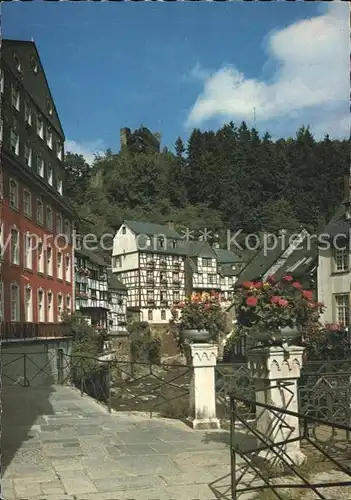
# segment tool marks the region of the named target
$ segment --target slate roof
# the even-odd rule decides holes
[[[285,275],[290,274],[296,278],[304,276],[310,273],[317,264],[318,262],[318,246],[316,240],[312,241],[310,245],[308,245],[308,239],[301,244],[301,248],[296,249],[286,260],[282,267],[275,273],[275,277],[279,279]]]
[[[80,255],[85,257],[89,259],[92,262],[98,265],[105,267],[108,265],[101,253],[97,250],[92,250],[84,248],[80,248],[75,250],[76,255]]]
[[[221,264],[229,264],[243,262],[243,260],[241,257],[230,250],[226,249],[217,248],[213,248],[213,250],[217,257],[218,262]]]
[[[196,257],[213,258],[217,258],[216,254],[211,246],[208,242],[196,241],[190,241],[185,246],[187,249],[187,255],[190,257]]]
[[[127,289],[127,287],[120,281],[119,281],[114,273],[112,273],[111,269],[109,269],[107,270],[108,282],[108,287],[109,289],[118,290],[122,290],[126,291]]]
[[[333,238],[338,235],[344,235],[348,237],[350,233],[351,227],[351,219],[346,219],[345,214],[345,207],[343,203],[339,208],[334,216],[325,228],[323,232],[331,238]]]
[[[163,235],[167,238],[178,240],[182,240],[182,236],[176,231],[172,228],[167,225],[164,225],[147,222],[125,220],[124,223],[126,225],[137,235],[143,234],[147,236]]]

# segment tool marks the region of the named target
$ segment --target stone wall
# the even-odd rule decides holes
[[[16,384],[24,386],[47,386],[58,383],[68,375],[69,369],[69,359],[66,358],[71,352],[72,342],[70,338],[53,338],[51,339],[43,339],[19,340],[3,341],[1,344],[1,376],[3,385],[12,385]]]

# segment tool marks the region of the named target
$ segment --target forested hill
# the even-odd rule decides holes
[[[91,221],[91,225],[81,225],[80,231],[114,232],[124,219],[152,221],[161,223],[171,221],[178,225],[198,229],[207,228],[222,234],[228,229],[249,232],[262,230],[275,231],[282,228],[291,229],[301,225],[313,230],[322,227],[331,216],[343,197],[344,178],[349,173],[349,141],[330,140],[327,135],[322,141],[316,141],[308,128],[301,128],[294,138],[272,141],[269,135],[260,136],[258,130],[250,129],[243,123],[238,127],[231,123],[214,132],[194,129],[186,145],[178,137],[173,154],[166,149],[161,152],[154,145],[154,137],[145,127],[134,132],[134,142],[116,154],[109,150],[89,167],[82,156],[67,152],[66,159],[68,197],[81,217]]]

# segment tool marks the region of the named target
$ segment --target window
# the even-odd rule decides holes
[[[56,150],[57,158],[61,160],[62,161],[63,154],[63,150],[62,145],[60,141],[57,141],[56,144]]]
[[[45,306],[44,291],[41,289],[39,289],[38,292],[38,321],[41,322],[45,322]]]
[[[65,220],[64,225],[64,232],[68,239],[70,239],[70,224],[68,220]]]
[[[17,229],[13,228],[11,231],[11,263],[14,264],[19,265],[20,263],[20,247],[19,236],[19,232]]]
[[[346,244],[345,243],[345,248],[334,248],[333,252],[334,262],[334,272],[341,272],[348,271],[349,267],[349,251]]]
[[[31,66],[34,73],[37,74],[38,72],[38,65],[36,60],[34,56],[32,56],[31,59]]]
[[[4,120],[0,119],[0,142],[4,141],[3,140],[3,121]]]
[[[43,139],[44,137],[44,128],[43,119],[41,115],[39,114],[37,114],[37,133],[39,137]]]
[[[62,280],[63,278],[62,260],[62,254],[63,253],[59,252],[57,254],[57,278]]]
[[[65,280],[68,282],[72,281],[71,280],[71,259],[69,255],[66,255],[65,262]]]
[[[53,276],[53,262],[52,253],[52,249],[49,245],[46,249],[47,270],[47,274],[50,276]]]
[[[54,318],[53,317],[53,295],[51,291],[48,291],[47,294],[47,314],[48,322],[53,322]]]
[[[13,120],[10,135],[10,143],[11,151],[17,155],[18,157],[19,153],[19,132],[18,123],[17,121],[14,117]]]
[[[52,115],[53,111],[52,103],[51,103],[50,99],[47,99],[46,105],[47,103],[47,108],[49,115]]]
[[[152,321],[153,319],[153,310],[148,310],[148,321]]]
[[[180,301],[180,293],[178,291],[174,291],[173,294],[173,301],[176,303]]]
[[[46,224],[48,229],[51,230],[53,229],[53,217],[52,208],[49,206],[47,206],[46,209]]]
[[[21,67],[21,63],[16,53],[14,55],[14,59],[15,67],[18,72],[21,72],[22,68]]]
[[[30,144],[28,140],[25,144],[24,149],[24,156],[25,164],[30,168],[32,165],[32,149],[30,146]]]
[[[60,195],[62,195],[63,191],[62,181],[58,176],[57,181],[57,191],[58,191]]]
[[[44,160],[41,155],[38,154],[37,157],[37,171],[38,175],[39,175],[43,178],[44,178],[44,174],[45,168]]]
[[[52,149],[52,139],[53,141],[52,135],[52,131],[51,127],[48,127],[47,130],[46,137],[46,141],[49,148]]]
[[[122,234],[126,234],[126,228],[124,225],[122,228]]]
[[[25,321],[28,322],[33,322],[33,306],[32,293],[32,289],[31,287],[27,285],[24,292],[25,298]]]
[[[9,193],[10,205],[11,208],[18,209],[19,207],[19,194],[18,183],[14,179],[10,179]]]
[[[27,232],[24,236],[24,267],[27,269],[32,269],[32,238],[31,234]]]
[[[63,298],[62,294],[58,294],[57,299],[57,313],[59,323],[61,321],[62,321],[63,303]]]
[[[37,223],[41,224],[42,226],[44,223],[44,206],[42,201],[41,198],[37,198],[37,214],[36,212]]]
[[[202,258],[202,263],[203,267],[212,267],[212,259],[210,258]]]
[[[152,283],[154,282],[153,275],[153,271],[147,270],[147,281],[148,283]]]
[[[4,193],[3,176],[3,172],[1,164],[0,167],[0,199],[3,199]]]
[[[117,257],[113,257],[113,267],[121,267],[122,262],[121,261],[121,257],[119,256]]]
[[[56,214],[56,230],[57,234],[62,234],[63,230],[63,220],[61,215],[60,214]]]
[[[25,122],[30,125],[32,125],[32,109],[30,104],[28,100],[26,100],[25,103]]]
[[[19,88],[14,84],[12,84],[11,89],[11,102],[13,107],[18,111],[20,110],[20,95]]]
[[[215,274],[208,274],[208,283],[211,284],[216,284],[217,282],[217,275]]]
[[[167,293],[163,291],[161,291],[160,294],[160,299],[161,303],[169,302],[167,300]]]
[[[342,324],[342,325],[346,327],[349,326],[349,312],[350,308],[349,299],[349,295],[347,294],[341,294],[339,295],[335,295],[336,317],[336,323]]]
[[[161,320],[166,320],[166,312],[165,310],[161,310]]]
[[[20,320],[20,294],[19,287],[16,283],[12,283],[11,286],[10,290],[11,298],[11,321],[14,322],[19,322]]]
[[[167,275],[165,271],[161,271],[160,274],[160,281],[166,281],[167,279]]]
[[[153,290],[148,290],[147,293],[147,301],[150,302],[154,302],[154,294]]]
[[[40,241],[39,240],[37,247],[37,261],[38,259],[37,268],[37,272],[40,273],[44,273],[44,260],[43,243]]]
[[[0,69],[0,89],[2,95],[4,92],[4,73],[2,69]]]
[[[66,297],[66,313],[69,314],[71,313],[71,297],[72,296],[68,295]]]
[[[53,184],[53,170],[51,162],[49,162],[47,168],[47,177],[48,183],[51,187]]]
[[[164,248],[165,244],[164,246],[165,241],[163,237],[160,237],[158,240],[160,248]]]
[[[175,239],[174,241],[173,239],[172,244],[173,249],[175,249],[177,245],[177,243]]]
[[[32,213],[31,196],[31,194],[29,190],[28,189],[24,189],[23,192],[23,207],[24,215],[28,216],[26,217],[31,217]]]
[[[180,282],[179,281],[179,273],[175,272],[173,274],[173,281],[176,283]]]

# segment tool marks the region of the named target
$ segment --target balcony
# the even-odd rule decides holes
[[[0,331],[1,333],[0,338],[3,340],[17,339],[46,338],[55,338],[67,336],[69,332],[68,325],[61,323],[0,323]]]

